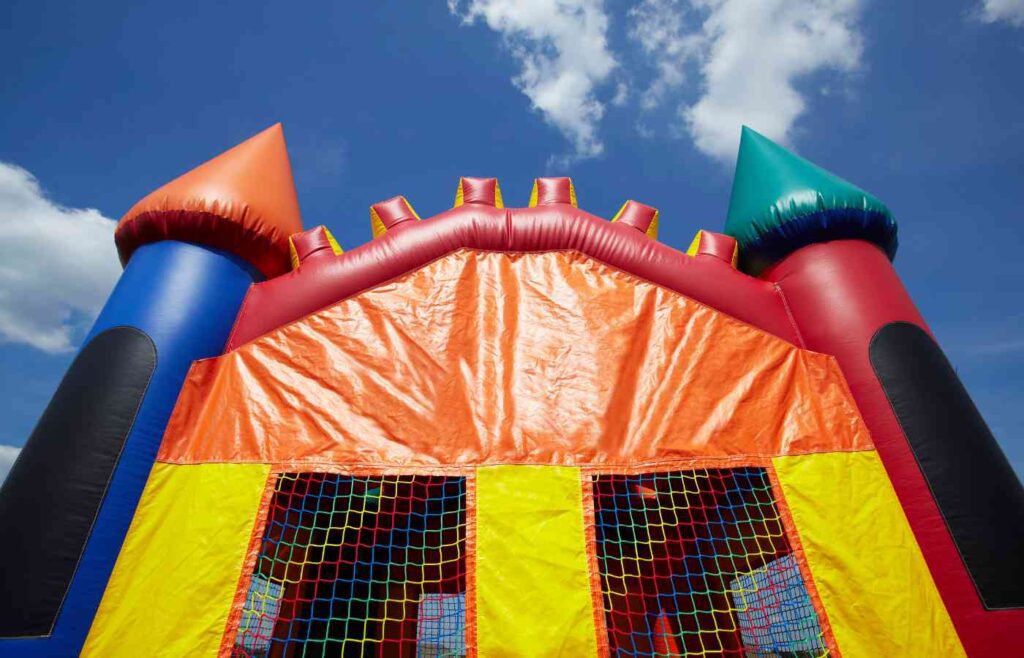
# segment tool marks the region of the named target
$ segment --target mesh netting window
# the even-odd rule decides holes
[[[667,472],[638,475],[598,475],[593,477],[597,552],[611,652],[618,656],[769,656],[804,658],[828,656],[821,628],[785,534],[766,471],[760,468]]]
[[[319,473],[278,475],[260,551],[254,569],[233,650],[233,656],[406,656],[420,658],[465,656],[465,548],[466,506],[464,477],[388,476],[358,477]]]

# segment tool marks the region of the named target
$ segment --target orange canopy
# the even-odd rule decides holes
[[[221,357],[194,364],[168,428],[159,458],[174,463],[210,461],[425,466],[442,464],[545,463],[641,466],[654,461],[871,449],[871,441],[833,358],[802,349],[679,295],[573,252],[509,254],[463,250],[271,332]]]

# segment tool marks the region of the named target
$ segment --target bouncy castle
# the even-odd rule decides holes
[[[324,227],[303,230],[281,127],[276,125],[139,200],[119,222],[115,237],[125,271],[16,463],[0,494],[0,656],[399,656],[686,656],[869,657],[1024,656],[1024,490],[893,269],[897,223],[882,201],[745,128],[723,233],[700,230],[686,254],[657,242],[659,211],[631,200],[609,221],[582,210],[570,178],[536,178],[527,208],[508,208],[495,178],[461,178],[452,209],[422,220],[401,195],[370,207],[374,240],[345,252]]]

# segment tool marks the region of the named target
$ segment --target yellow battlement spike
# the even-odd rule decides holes
[[[458,185],[454,207],[459,207],[465,204],[485,205],[500,208],[504,207],[499,184],[496,178],[461,177]]]
[[[659,220],[659,209],[631,200],[627,200],[611,221],[626,224],[644,233],[650,238],[656,240],[658,232]]]
[[[396,225],[408,221],[421,219],[411,205],[403,196],[397,196],[390,199],[371,205],[370,211],[371,226],[374,238],[379,238]]]
[[[288,238],[291,266],[293,270],[297,269],[306,258],[316,253],[322,252],[328,249],[336,256],[343,255],[343,250],[329,230],[323,226],[319,226],[300,233],[294,234]]]
[[[542,177],[534,180],[530,198],[529,207],[537,207],[538,205],[567,204],[578,208],[576,194],[573,182],[570,177]]]

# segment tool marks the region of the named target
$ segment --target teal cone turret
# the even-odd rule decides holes
[[[791,152],[744,125],[742,133],[725,232],[738,240],[740,255],[740,268],[752,274],[757,274],[795,250],[810,244],[840,239],[860,239],[875,243],[892,259],[897,249],[897,225],[888,208],[876,197]]]

